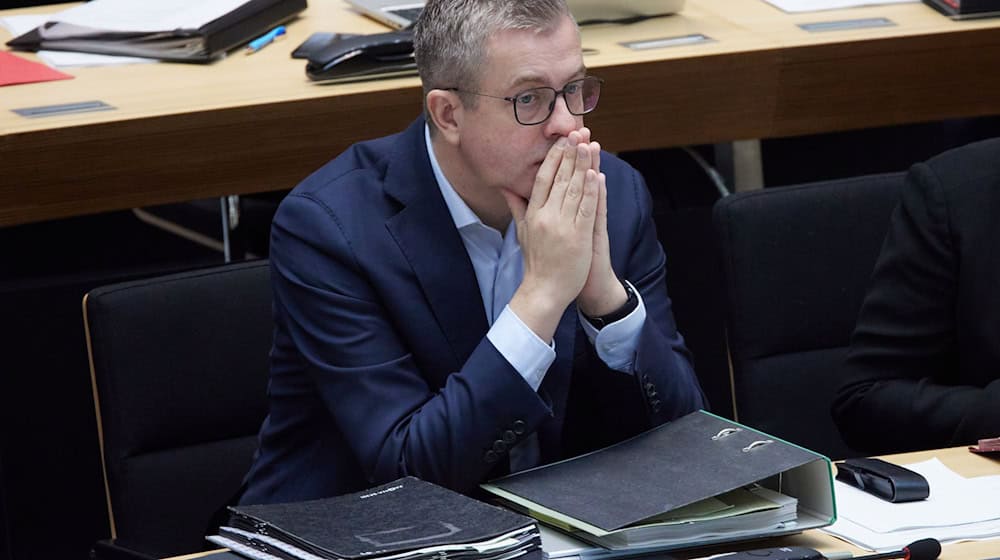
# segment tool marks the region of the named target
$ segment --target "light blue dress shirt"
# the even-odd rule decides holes
[[[430,136],[429,127],[425,126],[425,138],[429,159],[440,190],[472,263],[476,275],[490,328],[486,337],[531,387],[537,391],[556,356],[554,345],[541,340],[510,308],[508,304],[523,278],[523,260],[514,221],[510,222],[504,234],[482,222],[462,199],[444,175],[435,156]],[[591,343],[595,345],[598,355],[610,368],[631,374],[640,331],[645,320],[646,313],[641,294],[634,290],[639,300],[637,308],[624,318],[598,330],[580,314],[580,321]],[[538,441],[534,433],[510,450],[510,464],[512,472],[538,465],[539,459]]]

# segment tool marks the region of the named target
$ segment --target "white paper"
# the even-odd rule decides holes
[[[765,0],[770,4],[786,12],[793,13],[833,10],[876,5],[908,3],[917,3],[922,0]]]
[[[824,530],[860,546],[874,550],[897,549],[921,538],[932,537],[944,542],[951,541],[1000,537],[1000,475],[966,478],[957,474],[937,459],[933,459],[905,466],[927,478],[931,493],[926,500],[902,503],[890,503],[839,481],[835,481],[835,490],[838,509],[838,521]]]
[[[877,533],[841,517],[835,524],[822,529],[830,534],[849,542],[861,548],[878,552],[896,551],[915,541],[926,538],[934,538],[943,544],[972,540],[989,540],[1000,539],[1000,521],[991,521],[931,529],[925,528],[885,533]]]
[[[65,51],[39,50],[36,54],[50,66],[59,67],[103,66],[110,65],[159,62],[155,59],[123,56],[106,55]],[[15,37],[23,34],[51,20],[52,14],[31,14],[27,15],[8,16],[0,19],[0,24],[4,27]]]
[[[48,20],[108,31],[143,32],[172,31],[179,29],[196,29],[234,10],[249,0],[93,0],[84,4],[50,15]]]

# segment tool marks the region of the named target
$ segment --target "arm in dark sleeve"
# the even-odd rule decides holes
[[[633,211],[621,213],[631,218],[626,221],[609,221],[609,235],[619,239],[612,239],[612,262],[619,277],[630,281],[641,294],[646,310],[646,319],[640,331],[631,374],[611,370],[601,361],[593,347],[587,344],[587,351],[593,354],[590,362],[595,364],[586,383],[605,419],[601,424],[619,426],[621,430],[603,443],[608,443],[705,407],[706,403],[693,367],[690,353],[676,327],[666,286],[666,258],[656,235],[649,192],[639,173],[631,169],[626,184],[613,185],[608,188],[625,189],[630,195],[617,200],[633,206]]]
[[[342,228],[335,212],[312,198],[292,194],[283,202],[274,220],[271,249],[272,279],[278,330],[284,329],[302,363],[272,368],[271,399],[279,387],[304,386],[317,393],[329,415],[345,435],[349,449],[342,450],[355,456],[370,485],[410,474],[463,492],[474,488],[495,465],[484,460],[484,453],[502,433],[520,420],[526,425],[518,440],[552,414],[549,408],[485,337],[458,372],[422,372],[395,324],[402,316],[427,312],[419,303],[414,310],[388,310],[373,286],[371,272],[364,269]],[[294,379],[295,372],[304,368],[308,379]],[[381,270],[377,274],[392,274],[396,272]],[[284,374],[294,381],[282,380]]]
[[[863,304],[843,370],[843,381],[831,409],[846,441],[859,450],[875,453],[941,447],[972,442],[984,422],[997,423],[996,403],[1000,401],[1000,385],[997,381],[984,388],[958,385],[955,381],[959,365],[956,341],[956,310],[959,262],[949,203],[943,184],[930,166],[919,164],[911,170],[874,271],[869,291]]]
[[[643,296],[647,314],[647,318],[641,333],[636,355],[634,374],[650,407],[653,426],[708,406],[694,371],[691,354],[676,326],[666,285],[666,257],[657,237],[652,215],[652,204],[648,189],[638,172],[633,172],[635,196],[639,211],[639,219],[635,224],[635,244],[630,253],[623,276],[630,280]]]

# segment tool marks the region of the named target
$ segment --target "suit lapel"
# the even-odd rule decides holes
[[[459,369],[482,339],[488,328],[485,311],[474,270],[458,231],[437,186],[426,150],[424,138],[424,121],[421,117],[401,135],[392,154],[384,183],[385,193],[403,203],[403,210],[386,221],[386,226],[410,264],[433,313],[451,347],[455,360],[455,370]]]

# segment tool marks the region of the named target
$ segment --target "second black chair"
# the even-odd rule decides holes
[[[713,218],[719,239],[726,285],[727,313],[727,338],[732,364],[732,385],[736,420],[837,459],[858,454],[843,442],[830,416],[830,405],[839,382],[839,373],[867,286],[903,182],[903,173],[892,173],[741,193],[721,199],[715,206]]]

